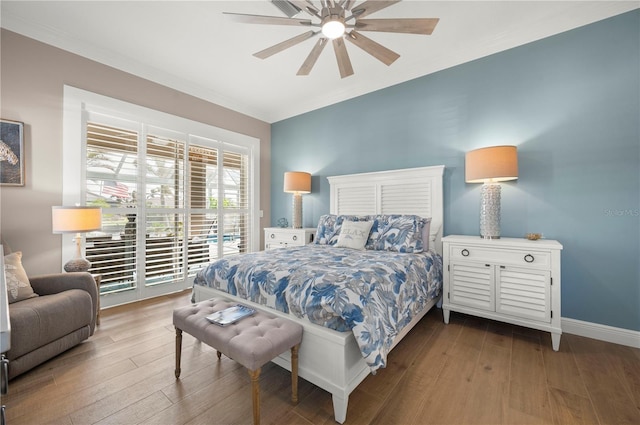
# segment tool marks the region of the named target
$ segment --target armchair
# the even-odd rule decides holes
[[[10,303],[8,308],[11,328],[10,333],[10,348],[4,355],[8,360],[8,376],[9,380],[23,373],[78,344],[93,335],[96,323],[98,300],[98,293],[95,281],[91,274],[85,272],[59,273],[27,278],[28,282],[36,295]]]

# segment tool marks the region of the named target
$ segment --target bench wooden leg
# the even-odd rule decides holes
[[[253,421],[254,425],[260,425],[260,396],[259,377],[261,370],[260,368],[254,371],[248,369],[248,371],[252,384],[253,413]]]
[[[182,337],[182,330],[176,327],[175,329],[176,331],[176,356],[175,377],[179,378],[181,373],[181,369],[180,367],[181,363],[181,359]]]
[[[298,353],[299,345],[295,345],[295,346],[291,348],[291,367],[292,389],[292,402],[297,405],[298,401]]]

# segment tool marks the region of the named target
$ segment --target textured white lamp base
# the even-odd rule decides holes
[[[86,259],[82,257],[81,248],[81,242],[82,238],[80,233],[77,233],[74,238],[76,245],[76,250],[75,257],[67,262],[64,266],[64,270],[67,272],[87,272],[91,266],[91,263]]]
[[[67,272],[87,272],[91,266],[91,263],[87,259],[81,258],[76,258],[67,262],[64,266],[64,270]]]
[[[293,207],[292,228],[302,228],[302,195],[299,193],[293,193]]]
[[[500,212],[501,190],[500,184],[494,183],[486,183],[482,185],[481,194],[480,228],[480,236],[485,239],[500,239]]]

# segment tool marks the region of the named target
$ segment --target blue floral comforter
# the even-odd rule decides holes
[[[384,251],[358,250],[311,244],[299,247],[283,248],[227,257],[211,263],[197,274],[194,284],[214,288],[296,316],[338,331],[352,331],[366,361],[373,371],[386,366],[386,358],[396,336],[428,302],[441,294],[442,284],[442,257],[431,251],[413,254]]]

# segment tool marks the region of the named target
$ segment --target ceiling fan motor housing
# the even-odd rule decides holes
[[[345,31],[345,16],[344,9],[340,7],[323,7],[321,13],[321,21],[322,33],[327,37],[331,39],[337,38],[343,35]]]

